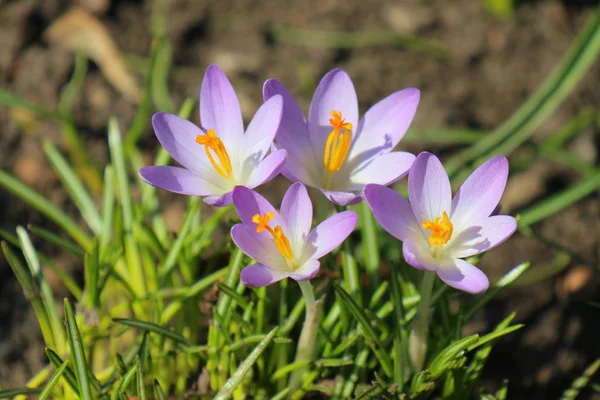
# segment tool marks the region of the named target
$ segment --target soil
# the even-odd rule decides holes
[[[445,127],[490,130],[506,119],[551,72],[594,10],[595,2],[522,1],[511,17],[492,17],[483,7],[483,1],[462,0],[353,1],[332,0],[310,1],[218,1],[175,0],[171,2],[166,35],[173,41],[175,67],[169,87],[177,105],[187,96],[196,97],[207,64],[218,63],[226,72],[237,90],[246,119],[261,104],[261,82],[272,76],[284,82],[306,110],[311,93],[320,76],[336,66],[344,69],[353,77],[362,110],[393,91],[409,86],[421,89],[421,103],[412,127],[423,128]],[[489,329],[514,310],[525,328],[497,344],[484,373],[491,388],[508,378],[510,398],[556,399],[599,353],[600,321],[598,309],[588,305],[600,297],[598,272],[600,241],[600,206],[597,192],[584,200],[535,226],[535,233],[579,256],[574,265],[557,275],[533,285],[507,291],[487,307],[471,330]],[[151,45],[150,25],[153,1],[57,0],[0,0],[0,87],[47,107],[56,107],[61,91],[74,69],[74,54],[46,42],[43,33],[56,19],[77,4],[97,9],[96,15],[115,39],[127,60],[146,57]],[[64,146],[59,124],[37,120],[29,114],[0,107],[0,167],[16,175],[68,211],[75,211],[44,159],[41,144],[45,139]],[[0,260],[0,387],[21,387],[45,361],[43,346],[35,318],[4,258]],[[98,163],[107,160],[105,127],[109,116],[117,116],[123,127],[134,119],[136,106],[109,83],[98,64],[90,63],[88,75],[75,103],[74,116],[77,127]],[[293,28],[332,32],[389,30],[437,42],[449,50],[446,58],[425,49],[405,49],[399,46],[381,45],[351,49],[320,49],[318,43],[288,44],[279,42],[273,27],[277,24]],[[563,188],[578,177],[553,162],[539,160],[529,169],[512,173],[502,207],[511,214]],[[538,272],[550,267],[557,251],[535,239],[518,234],[483,259],[483,268],[494,281],[520,262],[531,261]],[[563,104],[536,131],[532,141],[541,141],[586,108],[600,108],[600,67],[597,62]],[[0,226],[13,232],[16,225],[34,224],[53,230],[53,225],[6,192],[0,192]],[[578,156],[598,166],[599,129],[588,128],[573,141],[571,149]],[[41,248],[67,270],[80,268],[69,257]],[[182,206],[175,201],[168,211],[174,230],[181,218]],[[150,155],[157,145],[150,129],[141,142]],[[445,156],[457,150],[458,146],[427,147]],[[404,146],[415,153],[426,148],[418,139]],[[599,398],[599,394],[587,390],[578,398]],[[132,67],[140,84],[143,79],[138,68]]]

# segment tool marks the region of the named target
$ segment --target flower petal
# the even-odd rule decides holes
[[[410,238],[405,239],[402,244],[403,256],[406,262],[410,265],[421,270],[437,270],[439,266],[440,262],[434,259],[426,250],[422,241],[417,237],[416,239]]]
[[[467,179],[455,195],[452,202],[452,210],[451,219],[456,229],[465,226],[469,225],[470,221],[478,221],[490,216],[498,204],[503,193],[506,185],[508,174],[508,160],[500,155],[489,160],[477,168]]]
[[[180,117],[169,113],[160,112],[153,115],[152,120],[153,127],[158,140],[168,153],[180,164],[186,168],[215,182],[220,180],[219,176],[209,162],[202,147],[196,143],[196,136],[205,134],[202,130],[191,122]]]
[[[313,207],[306,188],[302,183],[294,183],[289,188],[285,194],[281,204],[280,213],[281,218],[286,221],[288,238],[292,244],[294,253],[301,251],[301,247],[306,241],[309,234],[312,223],[313,213]]]
[[[408,183],[409,200],[418,223],[421,224],[426,221],[433,221],[436,217],[441,217],[444,211],[449,213],[451,210],[451,186],[447,175],[441,163],[437,157],[427,152],[423,152],[418,155],[409,172]]]
[[[351,161],[356,158],[361,159],[369,158],[383,151],[391,151],[398,143],[402,139],[414,117],[420,98],[419,89],[409,88],[391,94],[374,105],[366,112],[360,122],[348,157]]]
[[[317,259],[327,254],[340,245],[352,232],[356,228],[357,216],[354,211],[344,211],[334,215],[320,223],[318,226],[309,233],[306,244],[310,248],[306,249],[306,254],[311,254],[309,258]]]
[[[148,184],[176,193],[187,195],[200,196],[215,195],[223,193],[223,189],[200,176],[186,169],[172,166],[148,166],[140,169],[139,173],[142,179]]]
[[[245,267],[240,274],[240,279],[243,284],[248,287],[263,287],[277,282],[289,276],[289,274],[282,271],[273,270],[261,264],[255,264]]]
[[[329,123],[332,111],[340,111],[344,119],[353,125],[353,130],[357,128],[358,116],[358,103],[356,93],[352,82],[348,74],[339,69],[334,69],[326,74],[321,80],[313,96],[310,107],[308,117],[309,132],[311,145],[314,153],[317,157],[321,157],[324,153],[326,141],[329,134],[332,130],[332,126]]]
[[[398,180],[407,174],[415,159],[413,154],[406,152],[393,152],[391,153],[377,155],[372,161],[356,170],[352,172],[351,179],[353,187],[363,188],[366,184],[374,183],[384,185],[389,185]]]
[[[285,162],[287,154],[286,150],[281,149],[273,152],[266,157],[251,171],[247,181],[247,186],[253,188],[263,184],[271,180],[280,173],[281,169]]]
[[[409,202],[402,196],[394,190],[384,186],[375,184],[371,184],[366,186],[363,193],[366,201],[372,211],[375,218],[384,229],[393,236],[403,241],[415,234],[422,234],[419,225],[416,220]]]
[[[288,158],[286,162],[286,167],[293,176],[308,184],[309,180],[302,178],[304,177],[319,176],[317,169],[320,165],[312,150],[308,129],[308,125],[302,112],[296,101],[284,85],[274,79],[270,79],[265,82],[263,89],[263,96],[265,100],[280,94],[283,98],[283,109],[281,121],[276,139],[280,147],[288,151]]]
[[[339,206],[343,207],[359,203],[362,199],[362,195],[350,192],[331,191],[320,189],[327,199],[333,203]]]
[[[240,148],[240,141],[244,132],[242,115],[238,99],[232,86],[225,74],[218,66],[213,64],[207,68],[201,87],[200,96],[200,118],[202,127],[206,129],[214,129],[217,135],[224,143],[231,156],[235,154],[234,149]]]
[[[269,212],[274,214],[274,218],[269,225],[273,227],[280,224],[285,233],[286,230],[285,223],[280,217],[276,209],[262,196],[253,190],[243,186],[236,186],[233,191],[233,202],[237,212],[243,224],[255,228],[256,224],[252,223],[252,217],[256,214],[263,215]]]
[[[488,250],[499,245],[507,239],[516,231],[517,225],[515,218],[505,215],[499,215],[484,219],[482,223],[467,227],[456,236],[451,243],[451,249],[447,249],[452,258],[463,258],[472,256]]]
[[[235,244],[241,249],[243,253],[262,264],[267,266],[272,269],[285,271],[288,269],[285,258],[281,255],[277,248],[273,239],[268,232],[264,231],[259,234],[254,227],[242,224],[235,224],[231,230],[231,236]]]
[[[320,263],[318,260],[310,259],[305,262],[302,266],[292,273],[289,274],[289,277],[297,281],[309,280],[315,277],[318,273],[320,269]]]
[[[448,285],[457,289],[473,294],[479,294],[485,292],[489,286],[489,281],[486,275],[477,267],[463,260],[455,259],[453,265],[438,269],[437,272],[438,276]]]
[[[207,204],[211,206],[218,207],[224,207],[231,204],[233,202],[232,193],[231,191],[219,196],[209,196],[204,198],[203,201]]]
[[[268,152],[278,130],[282,114],[283,101],[281,96],[277,95],[271,98],[261,105],[254,116],[247,129],[243,139],[244,143],[240,152],[239,156],[249,162],[253,165],[257,165],[265,156]],[[244,152],[245,156],[240,153]]]

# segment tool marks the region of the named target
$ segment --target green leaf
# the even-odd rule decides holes
[[[48,399],[52,392],[55,386],[58,382],[62,376],[69,364],[67,359],[56,371],[52,377],[47,383],[40,394],[38,400],[44,400]]]
[[[167,398],[162,389],[159,382],[155,379],[153,383],[154,391],[157,400],[167,400]]]
[[[28,224],[27,229],[36,235],[45,240],[49,243],[61,248],[62,249],[77,257],[81,258],[84,256],[84,252],[82,248],[76,244],[67,239],[63,238],[56,234],[43,228]]]
[[[267,335],[256,347],[250,354],[239,366],[233,375],[226,381],[224,385],[214,398],[214,400],[225,400],[231,398],[234,391],[248,372],[256,362],[260,356],[271,342],[277,331],[278,327],[274,327]]]
[[[15,389],[10,389],[0,390],[0,399],[9,399],[17,396],[24,395],[22,396],[35,395],[39,393],[40,393],[41,389],[33,388],[13,388]]]
[[[371,321],[365,313],[348,293],[336,282],[333,287],[343,304],[350,312],[358,322],[361,327],[368,345],[369,345],[380,362],[383,369],[387,376],[391,377],[393,374],[392,362],[389,354],[387,353],[383,344],[371,325]]]
[[[102,221],[91,195],[86,189],[81,181],[65,159],[51,142],[45,141],[43,145],[44,151],[51,165],[57,173],[60,179],[71,198],[79,210],[83,218],[92,231],[97,234],[101,232]]]
[[[62,118],[60,114],[57,110],[46,108],[17,95],[4,90],[0,89],[0,105],[25,110],[34,114],[38,117],[44,119],[54,121],[60,121]]]
[[[574,400],[579,394],[583,388],[587,385],[589,381],[592,377],[597,371],[600,367],[600,359],[596,359],[593,363],[588,366],[581,376],[575,379],[569,388],[562,395],[561,400]]]
[[[64,375],[67,382],[73,391],[79,396],[79,390],[75,373],[70,365],[67,365],[65,368]],[[45,351],[49,361],[53,364],[55,368],[59,368],[66,363],[61,357],[52,350],[46,347]]]
[[[112,400],[116,400],[120,399],[121,394],[125,391],[131,382],[133,378],[137,373],[137,364],[134,364],[127,372],[123,377],[119,385],[113,390],[111,398]]]
[[[146,394],[144,380],[142,364],[141,360],[138,358],[136,362],[137,370],[136,376],[137,378],[136,380],[137,384],[137,392],[140,400],[146,400]]]
[[[56,223],[61,228],[86,250],[90,249],[92,244],[90,237],[87,234],[78,224],[55,205],[46,198],[15,178],[0,169],[0,186],[12,193]]]
[[[69,299],[64,299],[64,305],[65,319],[67,328],[69,344],[71,349],[72,357],[80,395],[83,400],[93,400],[88,372],[89,373],[82,340]]]
[[[142,321],[130,319],[118,318],[113,318],[112,321],[121,324],[135,328],[155,333],[159,335],[185,345],[189,345],[188,341],[186,338],[179,334],[161,326],[153,323]]]

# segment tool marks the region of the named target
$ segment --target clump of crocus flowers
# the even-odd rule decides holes
[[[420,317],[415,324],[415,365],[420,369],[424,357],[423,342],[426,335],[428,304],[435,274],[449,286],[473,294],[483,293],[490,286],[486,274],[466,259],[499,245],[516,231],[516,220],[511,216],[493,215],[503,193],[508,175],[508,163],[505,157],[494,157],[475,170],[453,197],[448,176],[438,158],[430,153],[413,154],[394,150],[406,132],[416,112],[420,94],[417,89],[404,89],[391,94],[374,105],[359,119],[358,100],[350,77],[340,69],[332,70],[323,77],[315,92],[306,117],[286,87],[275,79],[266,80],[263,89],[264,102],[244,132],[241,110],[234,90],[224,73],[214,64],[206,70],[200,93],[200,127],[173,114],[155,113],[152,122],[158,141],[181,166],[151,166],[140,169],[140,175],[147,183],[175,193],[204,197],[204,202],[214,206],[234,205],[241,222],[232,227],[231,236],[235,244],[248,256],[258,262],[243,268],[240,279],[248,287],[266,286],[287,278],[298,281],[307,305],[307,319],[303,332],[316,332],[316,327],[305,326],[316,318],[308,318],[316,306],[310,280],[318,275],[321,258],[339,246],[354,230],[358,219],[354,211],[342,211],[329,217],[312,229],[313,208],[306,186],[318,189],[338,208],[358,203],[365,198],[375,218],[386,231],[401,241],[403,256],[407,264],[425,272],[421,293]],[[292,182],[278,210],[254,190],[280,173]],[[402,178],[408,173],[408,200],[388,186]]]

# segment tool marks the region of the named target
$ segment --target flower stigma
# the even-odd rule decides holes
[[[352,124],[345,121],[340,111],[332,110],[329,122],[333,129],[328,136],[324,153],[324,166],[327,171],[332,174],[340,170],[346,158],[350,148],[352,140]]]
[[[428,240],[431,246],[435,246],[439,248],[448,243],[452,236],[453,232],[453,225],[450,220],[446,212],[444,211],[441,217],[437,217],[433,222],[428,220],[422,223],[422,227],[432,232]]]
[[[261,233],[265,230],[271,234],[275,242],[277,248],[282,256],[288,261],[293,259],[293,254],[292,249],[290,243],[288,239],[279,225],[275,226],[275,228],[271,228],[269,225],[269,221],[273,219],[274,217],[273,213],[267,212],[263,217],[259,214],[255,214],[252,218],[253,223],[257,224],[256,231],[257,233]]]
[[[214,169],[224,178],[228,179],[232,177],[232,171],[231,160],[223,143],[219,137],[217,137],[214,129],[208,129],[206,135],[200,135],[196,136],[196,143],[205,146],[205,152]],[[218,162],[215,159],[214,155],[216,155]]]

